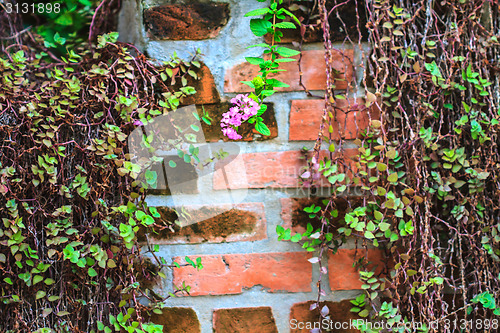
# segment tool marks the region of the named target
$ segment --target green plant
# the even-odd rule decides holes
[[[500,285],[500,243],[497,200],[491,199],[497,196],[499,155],[497,147],[500,117],[497,73],[488,64],[495,58],[500,46],[494,32],[500,25],[496,8],[492,17],[482,16],[490,13],[488,5],[475,4],[469,1],[446,1],[426,7],[407,1],[374,0],[366,2],[370,32],[368,39],[373,48],[367,58],[362,85],[353,84],[352,91],[366,90],[364,109],[382,108],[381,117],[371,117],[367,130],[358,129],[359,138],[352,142],[358,147],[355,155],[344,154],[347,140],[342,134],[338,143],[332,139],[333,126],[338,120],[333,110],[340,110],[336,101],[349,99],[348,92],[340,93],[332,88],[327,88],[322,127],[311,158],[301,177],[306,186],[315,186],[318,179],[330,185],[331,195],[324,209],[306,208],[311,217],[322,219],[321,227],[297,236],[281,227],[276,228],[280,238],[299,242],[308,241],[308,250],[318,251],[313,260],[320,269],[318,305],[322,293],[323,253],[331,249],[334,253],[339,245],[351,239],[360,247],[374,246],[390,256],[395,263],[385,265],[379,274],[370,268],[366,259],[355,263],[359,270],[363,293],[353,301],[353,311],[366,319],[390,324],[420,322],[422,327],[409,329],[402,327],[390,329],[399,332],[441,332],[450,328],[450,322],[472,322],[473,318],[497,319],[499,296],[496,291]],[[318,4],[321,27],[328,32],[328,15],[337,15],[343,6],[330,7],[326,0],[319,0]],[[350,202],[340,227],[332,214],[342,200]],[[478,332],[495,332],[496,328],[467,326],[463,331]],[[361,321],[361,332],[385,332]],[[446,24],[427,25],[434,15],[439,16]],[[321,159],[320,150],[325,139],[330,150]],[[332,43],[325,32],[325,48],[327,53],[332,51]],[[445,41],[445,36],[451,32],[456,37],[452,45]],[[327,63],[327,79],[335,74],[331,64]],[[350,198],[349,193],[357,193],[363,200]]]
[[[70,50],[74,49],[87,41],[90,24],[95,10],[101,1],[95,0],[68,0],[66,1],[45,1],[41,2],[29,1],[25,2],[30,10],[23,14],[23,20],[26,27],[30,26],[34,26],[34,30],[43,40],[43,45],[58,56],[66,56]],[[35,9],[33,12],[31,8]]]
[[[175,223],[162,221],[156,208],[146,206],[145,197],[148,189],[156,183],[157,175],[146,168],[159,160],[154,156],[143,166],[130,161],[126,138],[136,127],[153,122],[156,116],[174,112],[185,97],[195,93],[194,88],[187,85],[187,77],[194,77],[200,65],[195,56],[189,62],[175,56],[161,67],[154,66],[140,52],[133,56],[128,46],[116,43],[117,32],[99,37],[96,51],[71,52],[59,63],[49,62],[29,46],[17,51],[11,48],[0,56],[0,69],[3,73],[0,86],[0,184],[0,262],[1,280],[0,311],[4,316],[1,330],[44,332],[96,331],[161,332],[162,326],[144,323],[144,312],[161,309],[166,298],[190,291],[189,286],[183,284],[165,298],[157,295],[144,283],[166,275],[162,270],[181,266],[157,256],[158,246],[147,243],[146,251],[142,251],[137,238],[140,229],[162,227]],[[178,150],[187,164],[202,165],[193,146],[185,147],[179,142],[168,142],[169,148]],[[162,138],[154,135],[142,138],[141,144],[152,152]],[[186,264],[201,270],[202,260],[186,258]],[[138,302],[139,297],[150,301],[148,309]],[[155,263],[148,264],[145,253],[155,258]],[[204,121],[211,121],[207,114],[203,114]],[[196,141],[196,135],[191,132],[191,139]]]
[[[264,135],[270,135],[270,130],[264,122],[261,116],[267,109],[267,105],[264,104],[264,100],[275,93],[275,88],[284,87],[289,87],[289,85],[269,76],[286,70],[279,68],[280,63],[295,61],[292,57],[300,54],[300,52],[286,47],[275,45],[275,43],[280,41],[283,33],[277,29],[296,29],[296,24],[300,26],[300,21],[288,10],[278,6],[283,4],[283,0],[271,0],[270,6],[266,8],[255,9],[245,14],[246,17],[265,16],[262,18],[254,18],[250,20],[250,28],[253,34],[259,37],[269,34],[271,37],[271,44],[263,43],[250,46],[247,48],[260,47],[265,49],[262,57],[245,57],[250,64],[260,66],[259,75],[254,78],[250,81],[241,81],[255,90],[248,97],[257,104],[247,105],[247,101],[241,102],[247,96],[240,95],[231,101],[235,105],[229,112],[225,113],[221,124],[224,134],[231,139],[240,139],[241,137],[236,132],[241,123],[247,121],[251,124],[255,124],[255,129],[260,133]],[[291,22],[286,18],[291,18],[295,23]],[[264,2],[267,0],[256,0],[260,2]]]

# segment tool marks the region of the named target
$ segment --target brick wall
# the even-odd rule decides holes
[[[265,120],[271,130],[271,136],[263,137],[251,128],[242,129],[244,139],[237,143],[246,171],[246,182],[237,170],[215,171],[212,176],[191,184],[190,194],[228,190],[244,194],[244,201],[236,205],[221,201],[207,207],[186,198],[186,209],[203,221],[176,231],[151,235],[151,242],[161,245],[159,255],[183,263],[185,255],[194,258],[201,257],[204,268],[200,271],[188,266],[164,272],[168,276],[155,287],[158,294],[165,295],[184,281],[192,287],[190,295],[168,300],[162,315],[154,314],[151,319],[166,326],[164,332],[215,332],[219,333],[250,332],[305,332],[309,330],[290,326],[291,322],[316,321],[319,313],[309,310],[310,304],[317,296],[318,267],[307,260],[312,256],[295,243],[277,241],[276,225],[291,227],[296,231],[303,231],[309,220],[302,210],[305,206],[319,202],[318,196],[328,196],[328,189],[321,189],[313,196],[299,185],[298,177],[304,162],[301,147],[312,148],[319,129],[324,103],[322,99],[307,98],[299,84],[299,71],[296,62],[282,65],[288,71],[279,74],[279,78],[291,85],[270,98]],[[215,121],[213,126],[204,128],[205,137],[211,142],[223,140],[218,126],[222,112],[227,111],[230,98],[250,90],[239,81],[251,79],[258,69],[244,62],[245,56],[260,56],[258,48],[246,49],[248,45],[262,43],[248,30],[249,18],[242,17],[247,11],[265,5],[254,0],[192,1],[145,0],[141,3],[134,0],[126,0],[120,18],[120,33],[122,41],[133,42],[151,57],[161,61],[166,60],[176,51],[179,56],[187,58],[198,48],[204,53],[200,82],[193,82],[199,94],[184,103],[203,105]],[[356,254],[351,243],[336,254],[327,254],[328,279],[323,279],[327,303],[333,320],[346,321],[353,317],[348,300],[359,294],[361,285],[352,264]],[[323,46],[318,38],[309,38],[302,55],[302,80],[306,87],[317,95],[323,96],[326,81]],[[355,139],[357,130],[367,126],[367,113],[355,111],[363,99],[354,97],[341,106],[352,111],[346,116],[340,111],[333,126],[334,136]],[[335,44],[340,51],[334,53],[334,66],[339,72],[335,82],[337,89],[345,89],[351,80],[359,80],[359,50],[343,49],[342,44]],[[163,217],[167,218],[172,200],[165,192],[159,191],[148,195],[148,204],[159,207]],[[375,262],[381,258],[376,251],[370,254]]]

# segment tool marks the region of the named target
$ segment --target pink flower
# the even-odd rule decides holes
[[[231,127],[226,127],[228,128],[222,128],[223,134],[228,137],[228,138],[233,140],[237,140],[242,138],[242,136],[237,133],[235,129]]]
[[[221,122],[221,127],[224,135],[233,140],[242,139],[241,135],[237,134],[236,130],[242,123],[258,113],[259,108],[259,104],[254,100],[246,95],[240,94],[235,97],[231,99],[231,103],[235,105],[230,108],[228,112],[224,113]]]

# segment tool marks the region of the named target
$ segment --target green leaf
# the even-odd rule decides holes
[[[379,229],[383,232],[384,232],[390,228],[390,224],[385,222],[381,222],[379,225]]]
[[[262,19],[251,19],[250,24],[250,28],[253,34],[257,36],[263,36],[268,33],[268,29],[272,28],[272,23],[266,20]]]
[[[389,209],[395,208],[394,207],[395,203],[393,199],[388,199],[385,203],[385,207]]]
[[[47,317],[51,312],[52,314],[53,309],[51,308],[45,308],[42,312],[42,317],[46,318],[44,317]]]
[[[262,43],[253,45],[247,47],[247,49],[249,48],[260,47],[264,47],[269,48],[269,45],[265,43]]]
[[[33,285],[34,285],[42,281],[43,279],[43,277],[39,275],[35,275],[33,278]]]
[[[259,65],[265,62],[265,60],[261,58],[255,57],[245,57],[246,61],[253,65]]]
[[[276,79],[267,79],[266,82],[269,85],[274,88],[281,87],[290,87],[289,85]]]
[[[39,290],[36,294],[36,300],[37,300],[41,298],[45,297],[46,293],[45,291]]]
[[[295,56],[300,54],[300,51],[295,50],[285,47],[278,47],[277,46],[276,51],[280,56],[285,57],[290,57]]]
[[[297,59],[291,58],[279,58],[281,59],[276,59],[275,61],[276,63],[291,62],[297,61]]]
[[[398,177],[397,173],[393,173],[391,174],[387,177],[387,180],[390,182],[397,182],[398,178]]]
[[[386,194],[387,192],[385,188],[378,186],[377,187],[377,194],[381,196],[387,195]]]
[[[67,12],[57,18],[54,22],[54,23],[59,25],[68,26],[73,25],[73,18],[71,14],[72,13]]]
[[[440,72],[439,68],[435,61],[431,62],[433,63],[425,63],[425,68],[429,71],[430,71],[432,75],[437,77],[442,78],[442,76]]]
[[[270,12],[270,9],[268,8],[259,8],[261,9],[256,9],[249,12],[244,15],[244,17],[257,16],[261,16],[266,14]]]
[[[260,107],[259,112],[258,110],[257,116],[261,116],[267,109],[267,105],[266,104],[262,104]]]
[[[415,270],[408,270],[407,273],[408,276],[410,277],[417,274],[418,272]]]
[[[365,309],[358,313],[359,316],[363,317],[367,317],[369,315],[369,311]]]
[[[97,271],[96,273],[95,269],[91,268],[88,269],[88,274],[90,277],[94,277],[97,276]]]
[[[255,129],[260,133],[263,135],[268,136],[271,134],[270,129],[262,122],[257,122],[255,126]]]
[[[254,89],[255,89],[255,87],[253,83],[251,82],[253,81],[242,81],[240,82],[249,86]]]
[[[286,9],[283,8],[283,12],[287,14],[290,17],[299,25],[301,25],[301,24],[298,18],[292,13]]]
[[[377,165],[377,169],[382,172],[386,171],[387,169],[387,165],[383,163],[378,163]]]
[[[374,239],[375,237],[371,231],[366,231],[364,234],[365,238],[370,239]]]
[[[279,22],[281,23],[276,23],[275,26],[276,28],[287,29],[295,29],[296,27],[294,23],[288,22]]]

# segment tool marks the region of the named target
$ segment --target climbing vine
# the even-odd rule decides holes
[[[145,199],[148,188],[154,187],[159,175],[145,168],[160,161],[154,154],[154,148],[177,149],[187,163],[196,164],[197,153],[181,142],[163,142],[161,136],[149,135],[142,138],[141,145],[152,153],[148,163],[134,163],[127,144],[127,137],[136,127],[151,124],[157,116],[175,112],[185,97],[197,93],[188,83],[197,78],[196,71],[202,65],[197,61],[198,53],[189,60],[182,60],[175,56],[161,66],[155,66],[133,46],[117,42],[117,32],[98,36],[96,44],[84,46],[82,52],[71,50],[59,59],[55,54],[47,58],[37,41],[39,37],[21,30],[3,39],[3,51],[0,55],[0,70],[2,74],[0,89],[0,310],[2,314],[1,332],[108,332],[124,330],[128,332],[162,332],[162,326],[148,323],[150,311],[159,312],[165,299],[190,290],[184,283],[166,297],[160,297],[151,290],[155,278],[166,277],[162,269],[181,266],[157,256],[158,247],[147,243],[144,251],[137,239],[139,231],[145,228],[167,228],[156,208],[147,206]],[[188,133],[177,125],[177,137],[186,137],[187,142],[196,142],[197,127]],[[202,265],[199,259],[186,258],[187,264],[200,269]],[[12,15],[0,19],[15,23],[21,20]]]
[[[223,114],[223,118],[221,122],[222,131],[228,138],[236,140],[241,139],[241,135],[237,134],[237,129],[243,122],[247,121],[251,124],[255,124],[255,129],[260,133],[264,135],[270,135],[270,130],[264,122],[261,116],[267,109],[267,105],[264,104],[264,100],[275,93],[275,88],[284,87],[289,87],[288,83],[282,82],[275,78],[271,78],[272,75],[286,70],[279,68],[280,63],[296,61],[293,57],[300,54],[300,52],[286,47],[275,45],[275,43],[280,41],[283,34],[279,29],[297,29],[296,24],[300,26],[300,22],[295,15],[285,8],[277,6],[283,4],[283,0],[271,0],[270,6],[266,8],[255,9],[245,14],[246,17],[264,16],[261,18],[253,18],[250,22],[250,28],[253,34],[259,37],[269,34],[271,39],[271,44],[263,43],[249,46],[249,48],[257,47],[265,49],[262,57],[246,57],[247,62],[253,65],[258,65],[260,69],[258,75],[250,81],[241,81],[255,90],[247,96],[240,95],[230,101],[235,105],[229,111]],[[257,0],[263,2],[266,0]],[[295,21],[295,25],[291,20]]]
[[[498,3],[494,1],[456,1],[426,2],[378,0],[370,1],[315,1],[326,48],[327,84],[323,122],[308,170],[301,175],[306,186],[330,185],[332,194],[323,207],[313,206],[306,208],[311,217],[321,216],[322,226],[316,231],[310,224],[304,234],[291,235],[289,230],[278,228],[280,238],[302,243],[305,248],[318,254],[314,261],[320,263],[319,300],[312,308],[320,306],[322,276],[325,272],[322,255],[347,242],[354,242],[362,255],[355,265],[359,267],[364,293],[352,301],[354,313],[373,322],[386,323],[385,329],[361,321],[358,328],[365,332],[395,331],[402,332],[496,332],[499,326],[500,248],[500,227],[498,170],[500,159],[498,151],[500,110],[498,69],[500,24]],[[344,92],[335,89],[337,70],[330,66],[332,51],[341,52],[330,40],[331,15],[341,20],[340,12],[347,6],[357,8],[357,38],[345,31],[344,42],[352,45],[360,57],[364,74],[361,80],[352,80]],[[366,130],[358,129],[359,139],[348,141],[342,134],[339,141],[331,140],[339,112],[354,112],[369,115],[370,125]],[[370,261],[369,248],[379,249],[388,257],[382,267],[375,268]],[[361,90],[365,96],[365,105],[345,108],[339,106]],[[337,207],[345,202],[349,207],[340,226],[333,223],[339,214]],[[331,149],[323,156],[320,148],[325,140]],[[363,23],[369,28],[365,45],[361,27]],[[329,309],[325,306],[320,310],[322,319],[328,316]],[[354,143],[357,147],[354,156],[348,152]],[[368,111],[381,109],[379,117]],[[359,197],[353,198],[351,193],[360,193]],[[361,6],[366,17],[359,15]]]

